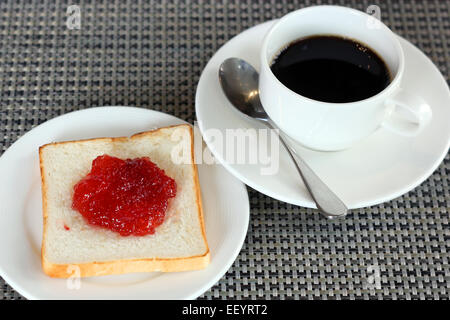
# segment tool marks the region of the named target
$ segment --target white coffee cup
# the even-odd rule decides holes
[[[415,136],[430,122],[432,115],[431,108],[422,98],[413,93],[402,90],[401,85],[404,72],[404,53],[397,37],[388,27],[372,17],[360,11],[340,6],[315,6],[291,12],[275,23],[264,38],[260,57],[261,61],[260,66],[259,88],[261,101],[267,113],[282,131],[301,144],[309,148],[324,151],[332,151],[345,149],[368,136],[381,127],[388,129],[397,134],[408,136]],[[284,48],[293,41],[313,35],[335,35],[351,38],[366,45],[379,54],[388,66],[392,76],[392,81],[384,90],[373,96],[363,100],[349,103],[331,103],[318,101],[299,95],[282,84],[271,71],[270,66],[274,58]]]

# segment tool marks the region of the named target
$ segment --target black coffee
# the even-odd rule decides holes
[[[373,50],[364,45],[353,40],[335,36],[313,36],[293,42],[276,57],[272,63],[271,69],[275,76],[287,87],[298,94],[312,99],[326,102],[341,103],[359,101],[375,95],[387,87],[391,80],[390,72],[385,63]]]

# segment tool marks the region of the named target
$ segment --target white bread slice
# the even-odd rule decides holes
[[[41,256],[44,272],[53,277],[66,278],[72,276],[75,269],[81,277],[139,272],[163,271],[167,272],[193,270],[205,268],[211,259],[205,233],[199,182],[197,168],[194,162],[194,150],[192,129],[190,125],[178,125],[137,134],[131,137],[106,138],[54,143],[41,146],[39,151],[42,185],[43,213],[44,225]],[[74,185],[91,170],[92,162],[98,155],[106,154],[123,159],[147,156],[170,177],[176,180],[177,188],[176,198],[170,199],[165,219],[152,235],[123,237],[112,231],[87,224],[81,214],[71,208]],[[175,164],[171,158],[171,150],[180,142],[170,138],[175,130],[190,137],[190,164]]]

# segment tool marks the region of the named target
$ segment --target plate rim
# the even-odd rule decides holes
[[[160,111],[132,106],[121,106],[103,106],[86,108],[65,113],[52,118],[32,128],[21,136],[3,152],[0,158],[0,167],[2,167],[7,160],[10,154],[13,154],[20,144],[35,133],[40,128],[47,126],[51,126],[54,122],[64,120],[62,119],[72,117],[76,114],[94,112],[102,112],[108,110],[114,109],[119,112],[124,111],[126,112],[132,110],[136,112],[151,113],[161,115],[175,121],[189,124],[188,122],[173,115]],[[233,251],[233,255],[231,255],[215,275],[196,290],[178,299],[185,300],[192,300],[197,298],[208,290],[218,282],[229,270],[235,261],[242,249],[247,235],[250,217],[250,203],[247,189],[244,183],[231,174],[224,167],[224,172],[226,172],[234,179],[242,189],[242,193],[245,199],[244,206],[242,210],[246,215],[239,214],[243,217],[243,232],[240,233],[235,243],[238,244]],[[13,279],[0,265],[0,275],[6,283],[28,300],[49,299],[45,297],[40,297],[27,289],[19,282]],[[218,165],[223,167],[219,162],[213,165]],[[60,299],[69,299],[63,297]],[[145,297],[142,299],[150,299]]]
[[[199,104],[201,83],[205,81],[207,69],[211,69],[210,65],[213,59],[217,54],[221,50],[231,42],[237,41],[244,34],[274,23],[280,19],[274,19],[253,26],[242,31],[227,41],[218,49],[213,54],[204,68],[198,82],[195,98],[195,106],[198,125],[205,142],[212,153],[227,170],[240,180],[252,188],[265,195],[273,198],[277,200],[291,204],[309,208],[318,209],[310,196],[306,197],[309,199],[293,199],[285,197],[270,190],[265,189],[261,185],[254,182],[241,175],[239,171],[227,162],[220,153],[215,148],[211,141],[204,136],[204,130],[203,121],[198,119],[198,115],[202,113],[197,111],[200,109]],[[418,179],[397,191],[386,196],[377,198],[371,201],[364,202],[360,201],[348,206],[351,209],[358,209],[381,204],[395,199],[411,191],[420,185],[433,174],[445,158],[449,151],[450,147],[450,139],[448,138],[446,147],[427,170],[422,173]],[[450,96],[450,89],[438,68],[431,60],[428,56],[423,53],[420,49],[406,39],[396,34],[394,34],[398,37],[403,48],[408,45],[425,59],[430,67],[441,76],[439,78],[440,82],[446,86]]]

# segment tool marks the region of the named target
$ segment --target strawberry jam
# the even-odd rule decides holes
[[[102,155],[93,160],[91,172],[77,183],[74,187],[72,208],[80,213],[89,224],[106,228],[118,233],[122,236],[136,235],[134,236],[142,236],[155,233],[155,228],[163,223],[169,199],[176,196],[176,182],[166,175],[164,171],[146,157],[124,160],[107,155]]]

